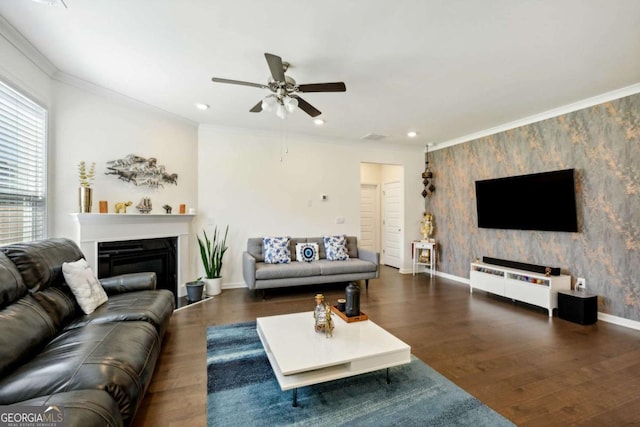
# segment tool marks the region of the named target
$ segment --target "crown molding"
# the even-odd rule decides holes
[[[0,35],[4,38],[38,68],[51,78],[58,70],[56,66],[35,47],[0,14]]]
[[[109,99],[152,112],[163,116],[169,119],[175,120],[194,127],[198,127],[199,123],[184,117],[139,100],[128,96],[116,91],[101,86],[64,72],[57,70],[51,78],[60,83],[66,84],[74,87],[103,97]]]
[[[573,112],[607,102],[640,93],[640,82],[632,85],[621,88],[579,101],[549,110],[520,119],[466,135],[456,138],[435,144],[430,151],[434,151],[467,142],[509,130],[524,126]]]

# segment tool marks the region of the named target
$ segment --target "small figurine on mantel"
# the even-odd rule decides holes
[[[152,209],[152,205],[151,201],[149,197],[143,197],[140,202],[136,207],[138,209],[141,214],[148,214]]]
[[[421,231],[423,241],[429,241],[429,242],[433,241],[432,237],[434,229],[433,220],[433,215],[429,213],[425,212],[422,219],[421,224],[420,233]]]
[[[172,210],[172,207],[169,205],[167,204],[162,206],[165,211],[166,214],[171,214]]]
[[[127,213],[126,211],[127,207],[131,206],[132,204],[131,200],[126,202],[119,202],[115,204],[115,211],[118,215],[118,213],[122,213],[126,214]]]

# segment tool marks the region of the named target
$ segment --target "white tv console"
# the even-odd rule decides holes
[[[544,274],[498,266],[481,262],[475,262],[471,264],[470,277],[470,292],[473,293],[473,288],[478,289],[519,301],[542,307],[547,309],[550,318],[553,314],[553,309],[557,307],[557,297],[558,291],[571,290],[571,279],[569,275],[551,276],[545,276]]]

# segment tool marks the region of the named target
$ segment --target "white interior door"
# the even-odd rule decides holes
[[[361,184],[360,217],[360,238],[358,242],[359,247],[371,250],[376,252],[380,252],[380,215],[379,192],[377,184]]]
[[[382,263],[396,268],[401,268],[402,229],[402,212],[401,185],[399,181],[383,183],[383,249],[381,255]]]

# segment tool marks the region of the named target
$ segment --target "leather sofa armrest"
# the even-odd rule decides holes
[[[379,253],[366,249],[358,248],[358,256],[360,260],[371,262],[376,265],[376,278],[379,278],[379,270],[380,272],[379,263]]]
[[[105,291],[108,295],[121,294],[121,293],[146,290],[152,290],[156,289],[157,276],[155,272],[143,272],[139,273],[126,274],[100,279],[100,282]]]
[[[248,251],[243,252],[242,265],[243,277],[245,282],[250,289],[254,289],[255,285],[256,277],[255,279],[256,271],[256,259]]]

